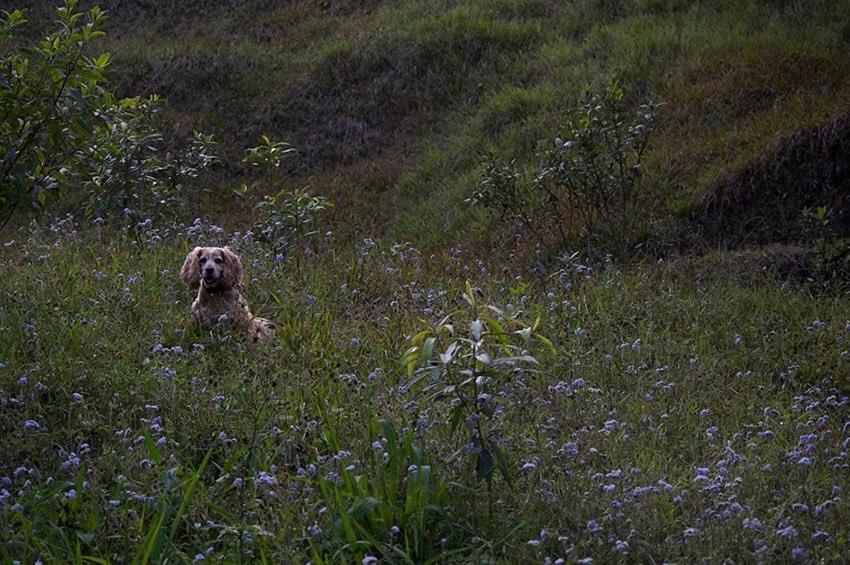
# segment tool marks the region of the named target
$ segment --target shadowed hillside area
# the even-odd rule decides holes
[[[337,0],[64,0],[8,0],[0,9],[0,538],[0,561],[14,563],[580,563],[850,563],[850,106],[850,3],[845,0]]]

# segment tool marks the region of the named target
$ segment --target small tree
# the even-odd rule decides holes
[[[241,198],[248,198],[251,192],[263,192],[254,207],[259,213],[259,219],[255,227],[261,239],[272,245],[277,253],[285,255],[298,244],[306,241],[317,233],[316,225],[320,215],[334,205],[326,197],[311,194],[307,187],[294,190],[282,189],[272,194],[268,194],[275,181],[273,171],[279,168],[283,161],[295,155],[297,151],[287,142],[275,141],[263,134],[261,145],[247,149],[243,162],[253,169],[262,171],[262,176],[250,185],[244,184],[233,192]]]
[[[73,192],[76,201],[91,215],[102,215],[134,209],[146,213],[168,210],[178,189],[185,180],[197,176],[217,160],[211,152],[212,138],[198,134],[183,147],[167,150],[153,117],[161,104],[159,97],[118,99],[106,87],[105,71],[109,63],[109,54],[87,55],[93,41],[105,34],[100,29],[105,16],[97,6],[85,13],[76,12],[77,0],[66,0],[65,5],[58,9],[59,29],[35,45],[14,49],[15,31],[26,23],[22,10],[0,13],[0,182],[0,229],[5,226],[16,210],[25,206],[44,207],[51,195]]]
[[[482,205],[500,214],[502,218],[517,222],[541,243],[547,245],[554,239],[565,249],[571,246],[577,238],[582,238],[589,247],[601,231],[626,242],[633,236],[644,154],[658,107],[651,101],[644,104],[630,118],[624,108],[623,93],[617,82],[612,80],[603,92],[598,94],[586,93],[583,102],[567,121],[563,134],[555,139],[553,146],[538,156],[539,163],[534,176],[527,181],[514,160],[504,166],[492,157],[486,158],[481,181],[477,190],[469,202]]]
[[[35,45],[15,51],[11,46],[16,30],[26,22],[22,10],[0,13],[0,96],[0,223],[0,228],[4,226],[18,207],[29,204],[44,205],[51,191],[56,191],[63,186],[64,181],[87,167],[86,148],[95,138],[97,128],[103,119],[101,111],[109,94],[103,87],[105,70],[110,56],[104,53],[92,58],[86,55],[91,42],[104,34],[100,29],[105,14],[96,6],[84,14],[75,11],[77,0],[66,0],[65,6],[58,9],[59,29]]]
[[[467,281],[463,298],[469,307],[454,311],[433,326],[429,325],[410,339],[411,346],[402,356],[401,363],[411,378],[405,385],[413,393],[419,395],[427,406],[442,404],[448,407],[449,430],[452,437],[462,425],[466,430],[465,449],[474,461],[475,474],[490,488],[495,470],[499,470],[505,480],[511,482],[510,464],[502,451],[494,428],[500,393],[522,374],[532,371],[537,362],[530,352],[535,346],[544,345],[553,349],[552,343],[536,330],[540,319],[528,324],[496,307],[479,303],[472,285]]]

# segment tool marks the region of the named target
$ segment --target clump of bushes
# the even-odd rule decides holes
[[[333,206],[332,202],[325,197],[311,194],[307,186],[294,190],[282,189],[274,191],[273,186],[275,179],[272,173],[279,168],[284,161],[296,155],[296,149],[286,142],[272,140],[263,134],[260,145],[247,149],[243,163],[262,173],[251,184],[245,183],[233,192],[240,198],[247,198],[258,191],[262,193],[253,206],[260,216],[253,227],[260,240],[271,245],[277,254],[285,256],[297,245],[305,243],[318,233],[317,226],[319,216]]]
[[[531,237],[545,247],[558,246],[564,251],[582,242],[589,248],[599,241],[614,249],[632,244],[639,225],[638,211],[643,175],[643,159],[657,115],[657,104],[650,99],[634,112],[627,111],[623,89],[612,79],[601,93],[585,93],[582,103],[569,118],[561,135],[556,137],[551,147],[539,154],[537,167],[530,176],[525,167],[514,160],[505,163],[492,155],[485,156],[481,180],[477,190],[468,202],[483,206]]]

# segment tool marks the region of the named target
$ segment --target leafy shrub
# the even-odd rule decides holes
[[[497,417],[498,393],[508,386],[517,374],[527,371],[538,362],[528,351],[536,341],[552,347],[548,339],[536,332],[538,321],[530,325],[492,305],[479,305],[471,285],[468,281],[463,297],[469,306],[467,316],[460,310],[449,314],[436,324],[421,331],[411,338],[412,345],[402,357],[402,363],[412,377],[405,386],[424,397],[427,405],[434,403],[447,403],[450,411],[450,429],[452,437],[462,423],[469,434],[465,449],[474,458],[476,475],[491,487],[494,471],[498,469],[506,481],[511,482],[509,464],[501,449],[492,425]],[[453,318],[467,320],[453,322]],[[462,331],[461,322],[467,329]]]
[[[84,209],[91,215],[104,215],[136,209],[144,213],[166,210],[183,181],[198,175],[216,161],[210,150],[212,139],[198,134],[183,148],[166,152],[162,134],[155,128],[153,117],[161,102],[158,97],[117,99],[107,87],[104,74],[110,59],[107,52],[91,57],[87,55],[94,40],[104,35],[100,28],[104,19],[104,13],[96,6],[84,14],[76,10],[77,0],[66,0],[65,5],[58,9],[59,29],[37,44],[15,50],[11,44],[16,30],[26,22],[23,11],[3,12],[0,18],[0,43],[4,53],[0,59],[0,194],[0,226],[5,225],[17,209],[26,205],[44,206],[51,195],[72,192],[75,200],[83,202]]]
[[[315,227],[318,216],[333,204],[324,197],[311,195],[306,187],[292,191],[282,190],[273,195],[266,195],[255,205],[261,215],[257,225],[261,239],[271,244],[277,252],[285,254],[299,243],[305,241],[318,233]]]
[[[334,204],[325,197],[311,195],[307,187],[294,190],[283,189],[271,194],[267,194],[275,181],[273,170],[278,169],[284,160],[294,155],[297,151],[287,142],[274,141],[263,134],[261,145],[247,149],[243,162],[256,170],[263,171],[262,177],[256,180],[250,185],[244,184],[235,191],[236,195],[242,198],[248,198],[252,192],[265,192],[254,206],[260,216],[255,228],[261,240],[272,245],[277,253],[286,255],[295,245],[306,241],[317,233],[315,228],[319,215]]]
[[[262,143],[261,145],[247,149],[243,162],[253,167],[269,170],[271,168],[278,169],[285,159],[294,155],[296,151],[289,143],[271,140],[268,136],[264,135],[261,137]]]
[[[177,195],[184,182],[199,175],[219,160],[212,151],[214,143],[211,137],[196,132],[186,145],[177,151],[165,150],[162,133],[154,126],[154,115],[161,107],[161,99],[153,96],[148,98],[130,98],[117,101],[104,108],[108,117],[96,132],[95,140],[84,151],[89,160],[89,169],[81,182],[87,197],[85,208],[89,216],[114,214],[118,209],[126,213],[135,209],[147,214],[156,209],[160,215],[177,202]]]
[[[816,208],[805,208],[802,213],[802,223],[803,235],[808,238],[812,246],[812,266],[813,274],[817,280],[827,284],[842,284],[850,278],[850,239],[841,236],[841,228],[836,226],[833,217],[834,211],[824,206],[820,206]]]
[[[531,180],[525,178],[519,165],[513,160],[505,166],[492,156],[485,157],[482,179],[476,192],[467,202],[482,205],[513,222],[544,245],[551,245],[553,240],[565,250],[582,238],[589,247],[598,236],[608,236],[608,245],[617,242],[626,244],[634,237],[643,157],[658,108],[651,100],[641,106],[632,118],[628,119],[624,104],[624,91],[612,80],[601,94],[587,93],[583,102],[567,122],[563,135],[556,138],[553,147],[538,155],[539,165]]]

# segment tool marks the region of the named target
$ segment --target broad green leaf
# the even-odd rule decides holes
[[[143,429],[142,433],[145,439],[145,443],[149,458],[155,462],[160,462],[162,458],[161,454],[156,444],[151,435],[147,429]]]
[[[503,477],[510,487],[512,487],[512,477],[510,471],[510,466],[501,449],[496,442],[492,440],[488,442],[492,450],[495,457],[496,464],[500,471]]]
[[[433,352],[436,341],[436,338],[432,337],[428,337],[424,342],[419,353],[419,357],[420,363],[424,363],[430,361],[433,355]]]
[[[459,348],[458,342],[452,342],[447,348],[445,352],[440,354],[440,362],[444,365],[449,365],[453,361],[456,354]]]

